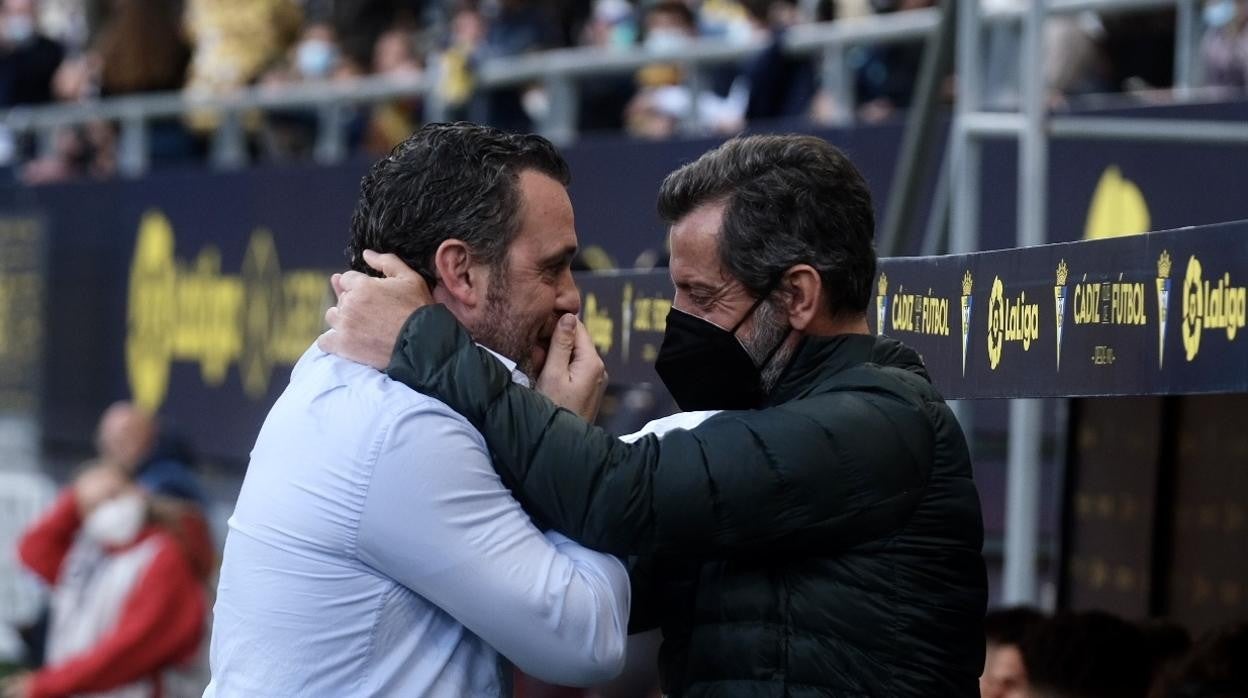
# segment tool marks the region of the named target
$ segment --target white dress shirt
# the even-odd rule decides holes
[[[530,675],[556,684],[589,685],[609,679],[622,669],[630,600],[627,573],[618,559],[585,549],[557,533],[539,532],[494,472],[483,436],[445,404],[411,390],[374,370],[322,352],[314,344],[294,367],[290,384],[268,416],[258,438],[229,527],[215,608],[210,660],[213,677],[205,696],[510,696],[510,661]]]

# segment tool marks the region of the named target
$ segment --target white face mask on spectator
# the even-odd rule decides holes
[[[297,50],[296,61],[298,70],[305,78],[318,79],[328,77],[336,60],[336,50],[332,44],[322,39],[309,39],[300,44]]]
[[[144,497],[136,492],[131,492],[101,503],[86,518],[82,527],[83,534],[99,544],[113,547],[122,546],[134,542],[147,519],[147,506]]]
[[[1203,12],[1203,16],[1206,26],[1212,28],[1220,28],[1225,26],[1231,22],[1235,17],[1236,13],[1236,5],[1235,0],[1216,0],[1205,5]]]
[[[645,38],[644,45],[647,51],[660,54],[676,52],[690,41],[690,37],[679,29],[659,28],[650,31]]]
[[[34,36],[35,32],[35,24],[32,17],[25,15],[11,15],[4,21],[3,31],[4,37],[7,42],[13,45],[19,45],[24,44]]]

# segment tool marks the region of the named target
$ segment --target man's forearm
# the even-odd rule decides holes
[[[617,555],[678,554],[718,557],[782,550],[833,552],[904,518],[917,501],[928,469],[912,460],[907,444],[888,440],[862,447],[861,433],[884,433],[890,426],[878,406],[859,405],[863,398],[846,395],[826,395],[824,410],[847,415],[845,420],[804,429],[821,443],[812,444],[792,438],[794,423],[809,424],[810,416],[781,407],[751,412],[722,413],[690,431],[676,430],[659,439],[649,435],[630,445],[592,426],[533,391],[513,385],[507,372],[485,350],[479,349],[445,307],[433,306],[418,310],[407,322],[387,370],[392,378],[440,400],[465,417],[485,438],[500,476],[532,514],[590,547]],[[859,444],[843,459],[840,454],[851,444]]]

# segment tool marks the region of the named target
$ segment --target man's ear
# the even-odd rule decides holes
[[[439,286],[457,302],[466,308],[471,309],[485,302],[487,279],[482,270],[481,266],[475,263],[467,245],[461,240],[451,238],[442,242],[435,252],[433,262]]]
[[[790,326],[799,332],[804,331],[815,321],[823,305],[822,277],[811,265],[800,264],[792,267],[783,274],[778,288],[783,295],[785,308],[787,312]]]

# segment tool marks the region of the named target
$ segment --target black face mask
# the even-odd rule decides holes
[[[752,315],[767,296],[763,295],[732,329],[724,329],[706,320],[672,308],[668,315],[664,338],[655,363],[656,372],[683,411],[752,409],[762,406],[766,396],[762,383],[762,368],[766,366],[788,337],[788,332],[768,353],[761,366],[757,366],[735,334],[736,330]]]

